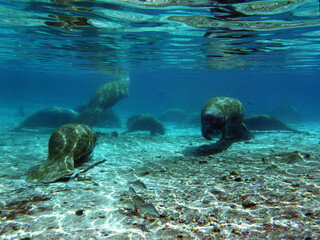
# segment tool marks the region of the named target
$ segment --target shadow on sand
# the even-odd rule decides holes
[[[185,149],[182,153],[186,156],[206,156],[220,153],[228,149],[235,141],[232,140],[228,140],[224,139],[208,145],[203,145],[196,147],[189,147]]]

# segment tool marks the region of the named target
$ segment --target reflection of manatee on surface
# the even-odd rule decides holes
[[[244,119],[244,121],[245,125],[251,130],[263,131],[274,130],[284,130],[293,132],[298,133],[305,133],[305,132],[297,130],[287,125],[287,124],[275,117],[270,115],[257,115]]]
[[[202,136],[208,140],[212,140],[211,135],[217,134],[221,135],[221,139],[227,139],[235,141],[244,140],[249,140],[255,136],[247,129],[243,122],[244,114],[244,108],[240,101],[234,98],[226,97],[216,97],[207,101],[202,110],[201,114]]]
[[[153,7],[161,7],[176,6],[180,6],[199,7],[206,7],[213,6],[213,1],[209,0],[191,0],[184,1],[178,0],[180,1],[174,0],[160,0],[162,1],[156,0],[147,0],[149,1],[143,0],[138,0],[140,1],[132,0],[120,0],[117,2],[122,2],[131,4],[137,7],[140,5],[140,6]]]
[[[57,27],[71,31],[77,31],[76,28],[81,27],[89,27],[93,26],[91,25],[86,17],[76,16],[65,16],[49,14],[48,17],[52,18],[56,21],[46,21],[44,22],[45,24],[50,26]]]
[[[217,20],[211,17],[205,16],[191,16],[173,15],[167,18],[169,21],[181,22],[193,27],[197,28],[214,29],[220,28],[232,30],[262,31],[275,30],[293,28],[307,26],[312,26],[320,23],[320,21],[316,20],[309,20],[296,22],[282,21],[283,22],[271,21],[225,21]]]
[[[124,134],[127,133],[138,131],[150,131],[150,134],[153,135],[158,134],[163,135],[165,134],[165,130],[163,124],[157,119],[151,116],[147,115],[144,115],[138,118],[134,121],[132,123],[128,128],[128,130],[124,132]]]
[[[88,105],[84,112],[79,115],[78,122],[80,122],[92,126],[98,122],[102,112],[116,104],[119,101],[128,96],[129,92],[129,82],[128,78],[123,80],[120,80],[106,83],[101,86],[94,92]]]
[[[89,127],[83,124],[67,124],[56,129],[50,137],[48,145],[48,158],[43,164],[38,167],[31,170],[26,180],[27,182],[36,183],[48,183],[53,182],[65,177],[73,174],[75,169],[85,162],[91,159],[92,152],[96,145],[97,139],[95,132]]]
[[[53,108],[49,108],[41,110],[27,118],[19,124],[20,125],[12,130],[13,131],[17,131],[22,129],[23,128],[36,128],[43,127],[52,128],[56,128],[62,125],[71,123],[75,123],[79,115],[79,113],[71,109],[58,107],[51,107]]]

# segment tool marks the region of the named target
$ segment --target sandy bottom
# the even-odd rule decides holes
[[[29,168],[44,161],[47,156],[47,144],[51,132],[36,131],[12,133],[4,129],[0,136],[0,239],[7,239],[177,239],[320,239],[320,205],[319,201],[320,171],[319,139],[320,123],[295,126],[300,129],[310,131],[310,135],[281,132],[256,133],[256,138],[247,142],[234,143],[227,149],[215,145],[202,146],[211,143],[201,136],[199,128],[182,128],[168,127],[165,136],[151,136],[147,133],[135,133],[112,138],[107,134],[100,134],[92,162],[107,159],[107,161],[89,170],[84,178],[61,182],[37,185],[26,183],[24,179]],[[126,181],[132,181],[141,179],[148,189],[143,189],[132,186],[145,202],[153,204],[160,215],[156,217],[141,209],[135,209],[124,203],[133,198]],[[98,132],[111,133],[111,129],[94,129]]]

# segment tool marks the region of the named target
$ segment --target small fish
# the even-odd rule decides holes
[[[135,205],[135,209],[139,209],[150,214],[151,215],[156,216],[154,217],[159,217],[159,213],[158,212],[154,206],[154,205],[150,203],[146,203],[139,195],[136,195],[132,197],[132,199]]]
[[[148,214],[152,215],[156,217],[159,217],[159,214],[154,205],[150,203],[145,203],[141,205],[140,209],[145,212],[150,213]]]
[[[133,196],[137,194],[133,187],[132,188],[130,185],[129,190],[130,195],[134,195]]]
[[[128,180],[127,185],[132,185],[137,188],[142,189],[148,189],[144,183],[138,179],[138,180],[133,181],[129,182]]]
[[[144,224],[134,223],[133,225],[135,226],[144,232],[150,232],[146,227]]]
[[[122,205],[123,208],[127,210],[130,210],[135,211],[136,207],[135,208],[135,203],[133,201],[129,200],[120,199],[120,201]]]
[[[138,209],[139,208],[144,204],[145,204],[145,201],[138,195],[136,195],[132,197],[132,199]]]

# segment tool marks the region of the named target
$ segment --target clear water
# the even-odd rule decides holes
[[[314,103],[319,101],[319,92],[320,31],[319,2],[315,0],[279,1],[177,1],[169,0],[155,1],[122,0],[124,1],[2,1],[0,5],[1,11],[0,28],[1,36],[0,49],[1,89],[0,99],[3,106],[15,106],[44,103],[44,104],[73,106],[86,103],[95,89],[104,82],[113,80],[119,76],[129,74],[131,79],[130,98],[116,107],[129,111],[160,112],[169,107],[185,108],[189,111],[197,111],[209,97],[220,95],[238,97],[244,104],[251,103],[247,111],[254,113],[266,112],[280,104],[290,104],[304,110],[309,115],[314,115],[315,109]]]
[[[187,239],[209,239],[213,236],[223,239],[301,239],[317,239],[320,235],[318,225],[320,213],[319,187],[320,53],[320,6],[318,0],[240,0],[107,0],[103,1],[61,0],[0,0],[0,122],[2,126],[0,137],[0,239],[45,239],[49,238],[70,239],[178,239],[183,235]],[[227,96],[239,99],[245,107],[246,115],[267,114],[279,106],[294,106],[305,120],[293,126],[311,134],[305,135],[284,132],[258,133],[254,141],[237,143],[223,153],[201,156],[183,154],[208,143],[201,135],[200,126],[165,125],[167,133],[163,136],[150,136],[146,134],[134,134],[112,139],[108,133],[114,129],[93,128],[100,134],[94,156],[95,160],[108,159],[107,163],[90,170],[92,181],[73,181],[44,185],[32,185],[24,181],[29,168],[42,163],[47,157],[48,140],[52,131],[8,132],[25,118],[41,109],[54,106],[73,108],[88,103],[94,91],[101,85],[126,77],[130,79],[129,96],[111,108],[121,117],[123,125],[119,132],[125,131],[125,122],[129,115],[146,113],[157,116],[168,108],[178,108],[189,113],[199,113],[207,99],[218,96]],[[142,179],[150,189],[141,195],[152,202],[163,216],[155,219],[147,214],[122,212],[119,200],[129,196],[127,182],[137,178]],[[255,208],[243,208],[247,196],[259,205]],[[80,209],[86,210],[82,219],[73,213]],[[236,181],[233,171],[240,175],[240,182]],[[150,232],[140,227],[145,226]]]

